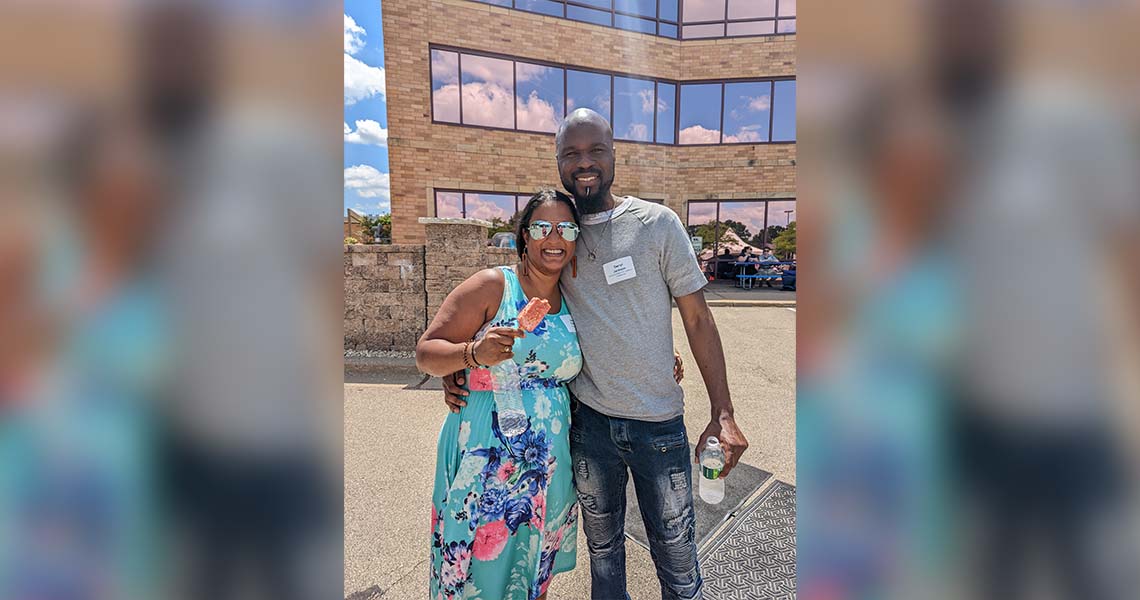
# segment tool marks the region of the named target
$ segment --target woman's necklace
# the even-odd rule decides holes
[[[599,236],[598,242],[592,250],[587,243],[584,234],[582,240],[582,241],[586,248],[588,255],[588,259],[592,262],[596,261],[597,256],[596,252],[600,247],[602,238],[608,230],[609,226],[613,219],[614,212],[616,206],[609,211],[609,217],[607,218],[605,226],[602,232]]]

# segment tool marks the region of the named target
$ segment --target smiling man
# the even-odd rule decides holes
[[[577,247],[578,277],[562,276],[563,293],[575,318],[585,366],[570,388],[578,402],[572,414],[571,451],[575,466],[575,479],[591,561],[592,596],[596,599],[626,598],[624,527],[626,481],[632,476],[664,598],[700,598],[702,582],[697,565],[690,458],[684,418],[683,391],[673,377],[672,301],[676,300],[691,348],[711,398],[711,417],[699,439],[698,450],[709,436],[718,436],[727,453],[726,474],[736,464],[748,443],[735,423],[719,333],[702,291],[707,282],[698,264],[687,233],[676,214],[664,207],[632,197],[616,198],[611,192],[615,174],[615,151],[611,127],[599,113],[581,108],[568,115],[556,137],[557,163],[562,184],[573,195],[582,215],[582,236]]]

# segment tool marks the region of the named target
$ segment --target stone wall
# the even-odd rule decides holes
[[[489,222],[473,219],[448,219],[422,218],[419,223],[426,229],[426,245],[346,245],[344,254],[345,300],[345,350],[411,350],[447,295],[464,280],[481,269],[516,263],[516,250],[487,247]]]

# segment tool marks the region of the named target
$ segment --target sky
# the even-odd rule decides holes
[[[344,208],[367,214],[390,214],[390,195],[383,37],[381,22],[381,0],[345,0],[344,29]]]

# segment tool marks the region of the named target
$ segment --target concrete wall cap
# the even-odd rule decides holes
[[[426,225],[474,225],[489,228],[493,227],[492,223],[486,220],[467,218],[444,218],[420,217],[417,222]]]

